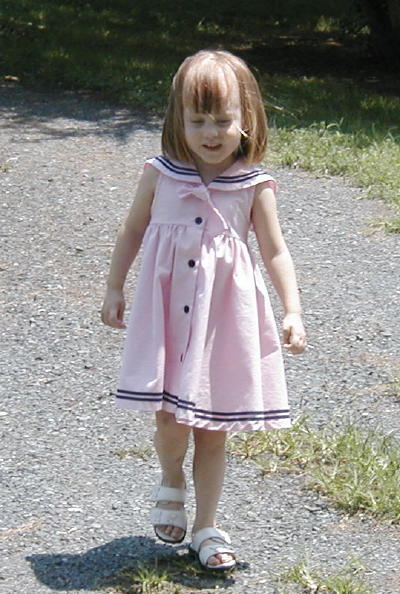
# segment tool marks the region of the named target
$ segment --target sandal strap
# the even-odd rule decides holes
[[[150,511],[150,520],[154,526],[164,525],[173,526],[186,530],[187,524],[187,519],[185,511],[183,509],[179,510],[172,510],[164,509],[156,507]]]
[[[153,488],[151,499],[152,501],[159,502],[164,501],[168,502],[172,502],[185,503],[186,499],[186,490],[159,485]]]
[[[229,536],[226,532],[214,527],[206,527],[196,532],[192,537],[192,546],[195,551],[199,552],[202,542],[208,539],[218,539],[220,542],[220,544],[229,545],[231,544],[231,540]]]
[[[198,553],[199,559],[203,566],[212,567],[216,566],[209,566],[208,562],[209,558],[218,554],[230,554],[235,559],[235,552],[233,547],[227,545],[222,543],[223,542],[217,543],[213,544],[208,544],[201,547]],[[224,563],[219,565],[225,565]]]

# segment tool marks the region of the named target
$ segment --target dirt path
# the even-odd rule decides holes
[[[171,549],[155,542],[147,517],[149,490],[158,477],[158,465],[151,450],[152,421],[114,409],[111,396],[118,367],[122,335],[99,324],[99,311],[106,272],[117,225],[126,211],[144,159],[159,153],[159,128],[158,121],[73,94],[41,94],[4,86],[0,94],[0,178],[2,201],[1,251],[2,311],[1,487],[0,543],[1,547],[0,594],[47,594],[51,591],[105,593],[105,578],[139,559],[144,561]],[[384,387],[399,362],[399,333],[398,238],[367,234],[367,221],[385,212],[385,206],[377,201],[359,201],[359,192],[334,178],[315,179],[303,173],[284,170],[274,172],[280,183],[279,204],[284,231],[297,266],[311,346],[305,357],[287,358],[287,372],[294,418],[306,413],[316,425],[349,417],[362,426],[369,426],[400,437],[400,402],[386,395]],[[313,563],[338,569],[354,554],[367,566],[367,578],[380,594],[400,592],[398,569],[400,561],[399,529],[358,517],[349,518],[304,488],[303,477],[287,475],[262,476],[255,465],[231,457],[229,463],[226,486],[220,508],[220,526],[230,531],[244,564],[228,581],[202,580],[194,591],[212,591],[216,584],[228,593],[274,593],[273,578],[308,554]]]

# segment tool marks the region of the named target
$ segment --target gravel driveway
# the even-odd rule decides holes
[[[155,541],[147,519],[150,489],[158,478],[158,465],[151,449],[152,419],[115,409],[111,395],[119,363],[122,333],[102,326],[98,318],[104,282],[117,226],[127,210],[145,158],[159,153],[159,121],[78,95],[31,92],[12,86],[1,87],[0,174],[2,213],[1,287],[2,295],[2,396],[0,408],[1,438],[0,594],[103,593],[102,579],[139,559],[146,560],[170,549]],[[287,356],[286,365],[294,418],[306,413],[317,426],[336,419],[350,418],[359,424],[400,437],[400,403],[383,389],[399,360],[399,237],[368,233],[368,221],[387,212],[382,202],[359,200],[360,192],[336,178],[314,178],[305,173],[281,170],[272,172],[280,182],[279,202],[283,228],[297,267],[310,343],[307,354],[297,358]],[[273,578],[308,554],[312,561],[326,568],[340,568],[354,554],[368,567],[366,576],[379,594],[400,593],[400,528],[360,517],[347,517],[304,488],[302,477],[289,475],[262,476],[255,463],[229,459],[226,486],[220,508],[220,526],[230,531],[244,563],[231,579],[218,585],[228,593],[273,594]],[[196,591],[211,591],[212,580]]]

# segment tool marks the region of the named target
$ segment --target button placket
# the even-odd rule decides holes
[[[194,299],[194,295],[196,291],[197,277],[197,270],[195,270],[196,264],[196,260],[192,258],[187,260],[187,266],[192,270],[194,275],[192,278],[192,287],[193,289],[191,297],[192,297],[192,304]],[[185,347],[182,351],[180,357],[180,361],[182,364],[187,349],[191,328],[191,316],[189,316],[188,325],[185,343]],[[184,314],[190,314],[192,310],[192,306],[185,304],[183,308]],[[199,250],[202,247],[199,245]]]
[[[211,200],[207,189],[202,184],[195,186],[187,184],[179,193],[180,198],[185,200],[194,197],[199,200],[197,213],[193,212],[191,221],[195,223],[196,232],[192,233],[194,238],[191,246],[187,246],[186,255],[182,252],[179,257],[185,257],[184,264],[186,267],[186,274],[181,267],[183,263],[180,264],[181,274],[179,284],[181,290],[179,311],[174,310],[178,316],[175,329],[179,340],[179,358],[181,363],[183,363],[190,341],[192,324],[193,306],[195,298],[201,253],[201,248],[203,241],[204,234],[209,224],[209,218],[218,220],[213,222],[213,230],[217,224],[219,232],[223,231],[225,226],[223,219],[216,209]],[[190,273],[187,268],[191,269]]]
[[[199,269],[198,264],[200,260],[204,229],[196,226],[196,228],[192,228],[190,236],[191,241],[187,243],[185,247],[182,246],[176,256],[179,266],[179,280],[176,286],[179,286],[179,291],[176,292],[174,299],[176,305],[180,304],[178,308],[173,306],[175,320],[172,321],[175,331],[176,338],[179,345],[177,355],[181,364],[184,361],[190,340],[192,325],[192,317],[197,285],[197,280]]]

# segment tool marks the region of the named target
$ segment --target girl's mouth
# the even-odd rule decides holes
[[[220,149],[222,145],[221,144],[215,145],[205,145],[204,143],[203,147],[207,150],[212,151],[216,151]]]

